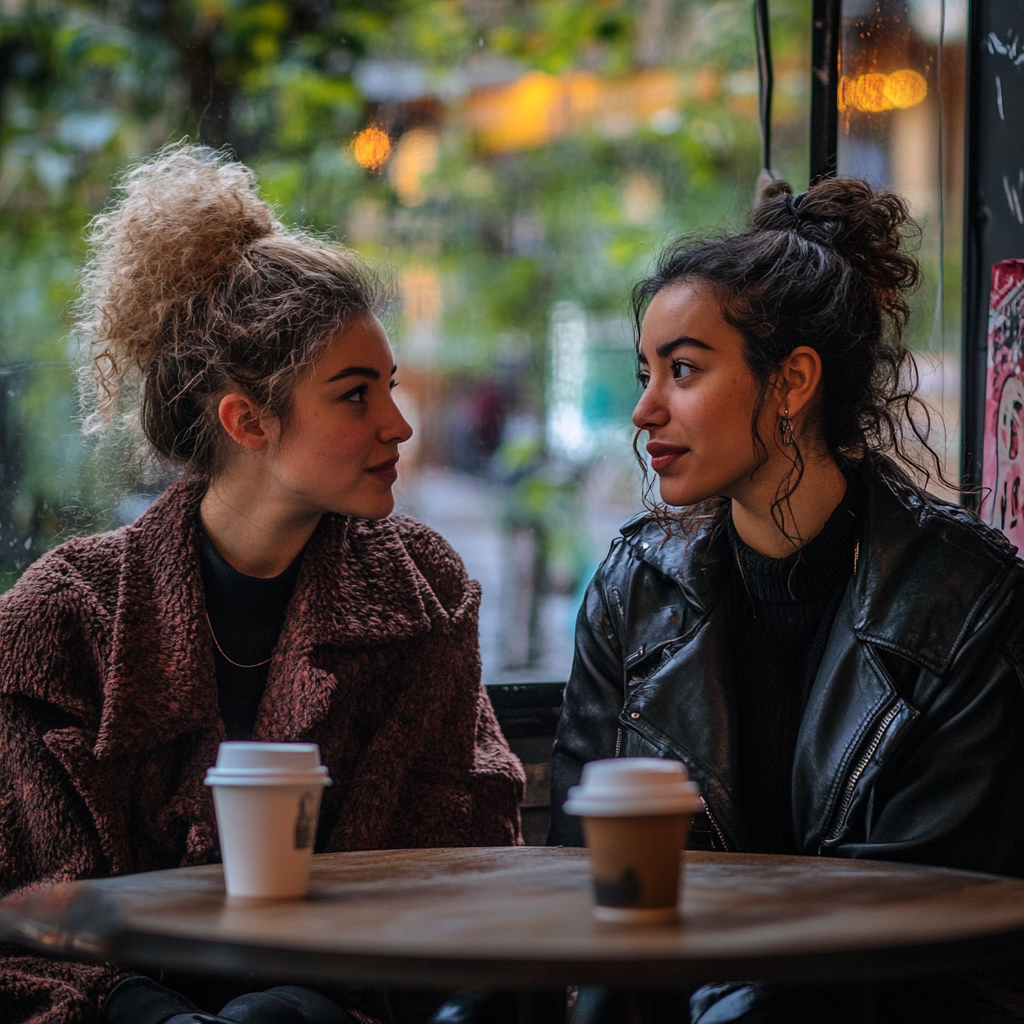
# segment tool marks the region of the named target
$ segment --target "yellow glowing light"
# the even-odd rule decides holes
[[[360,166],[376,172],[382,168],[393,150],[388,134],[375,126],[369,126],[358,133],[353,144],[353,154],[356,161]]]
[[[661,69],[649,69],[624,78],[604,79],[591,72],[580,71],[554,76],[537,71],[528,73],[511,84],[477,90],[471,95],[468,105],[468,118],[481,148],[490,151],[520,150],[547,144],[566,133],[593,128],[606,137],[618,137],[660,112],[673,113],[680,101],[681,85],[678,74]],[[706,75],[703,87],[718,89],[720,79]]]
[[[856,78],[849,76],[842,76],[838,84],[837,99],[838,111],[843,112],[850,108],[856,109]]]
[[[887,109],[891,109],[891,104],[885,96],[885,88],[887,80],[887,76],[878,72],[859,76],[856,86],[856,106],[863,112],[880,112]]]
[[[925,99],[928,89],[926,79],[916,71],[905,69],[896,71],[887,76],[885,95],[894,107],[901,108],[907,108],[917,105]]]
[[[837,105],[840,112],[852,109],[863,112],[876,113],[896,108],[905,109],[921,103],[927,95],[928,87],[925,78],[917,72],[909,69],[901,69],[890,74],[870,73],[856,77],[844,76],[840,79],[837,94]]]

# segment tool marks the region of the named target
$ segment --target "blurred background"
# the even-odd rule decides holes
[[[643,507],[629,415],[638,394],[626,295],[661,244],[684,230],[735,231],[749,213],[760,168],[757,55],[751,0],[68,0],[0,0],[0,591],[46,548],[70,536],[130,523],[169,481],[123,437],[88,444],[81,433],[75,382],[83,357],[68,327],[86,224],[107,202],[112,180],[133,162],[183,136],[230,150],[257,170],[262,191],[286,221],[321,230],[391,267],[399,296],[387,326],[399,361],[397,398],[417,432],[402,454],[398,509],[440,529],[484,586],[480,641],[487,682],[564,680],[571,664],[572,626],[582,591],[620,525]],[[842,35],[839,169],[904,192],[923,227],[920,250],[927,281],[916,298],[910,338],[936,418],[933,438],[957,476],[965,0],[845,0]],[[772,168],[801,192],[808,184],[811,0],[770,0],[774,88]]]

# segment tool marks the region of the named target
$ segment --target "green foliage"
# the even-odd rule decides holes
[[[437,371],[482,374],[509,345],[529,351],[526,396],[536,414],[543,404],[549,309],[568,298],[605,317],[623,312],[628,286],[666,236],[711,224],[726,228],[745,217],[759,167],[755,104],[748,85],[756,61],[749,0],[540,0],[511,4],[473,4],[451,0],[122,0],[11,0],[0,19],[0,365],[75,361],[66,337],[84,226],[106,204],[115,175],[161,146],[186,136],[231,148],[257,169],[264,194],[286,219],[334,235],[398,266],[429,266],[438,274],[442,302],[433,357]],[[20,371],[4,414],[10,466],[0,489],[0,567],[12,537],[37,552],[67,530],[111,524],[119,487],[139,487],[138,466],[127,481],[113,482],[103,464],[89,459],[78,435],[70,369]],[[679,99],[662,110],[620,122],[599,117],[531,148],[487,151],[470,125],[473,96],[533,70],[556,76],[583,70],[619,84],[650,66],[670,67],[682,83]],[[397,187],[396,154],[380,176],[362,170],[351,155],[352,136],[371,121],[384,125],[397,145],[408,128],[425,128],[437,135],[437,163],[422,170],[422,194],[414,202]],[[810,0],[772,0],[777,70],[803,77],[809,33]],[[779,93],[778,165],[801,179],[806,153],[804,95]],[[595,381],[591,408],[617,417],[630,405],[634,382],[610,356]],[[422,96],[375,93],[360,75],[375,62],[388,62],[430,85]],[[397,318],[395,337],[400,356],[410,336],[407,319]],[[537,492],[563,495],[565,486],[539,482]]]

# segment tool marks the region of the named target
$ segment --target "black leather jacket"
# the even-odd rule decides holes
[[[865,497],[858,553],[803,714],[793,767],[792,794],[797,847],[801,853],[899,860],[1024,876],[1024,566],[1009,543],[965,510],[916,494],[888,461],[877,457],[861,466]],[[728,652],[734,642],[723,599],[732,553],[719,521],[707,522],[690,535],[666,532],[642,515],[625,525],[588,589],[577,623],[576,651],[554,749],[551,844],[583,845],[578,820],[560,811],[569,787],[577,783],[585,761],[615,756],[652,756],[681,759],[700,786],[707,811],[694,823],[690,847],[742,851],[746,846],[743,812],[736,799],[735,721]]]

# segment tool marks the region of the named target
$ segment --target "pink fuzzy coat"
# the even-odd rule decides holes
[[[201,488],[179,482],[131,527],[65,544],[40,558],[0,601],[0,895],[28,885],[212,862],[219,857],[214,807],[203,777],[225,735],[219,713],[211,635],[205,615],[196,528]],[[309,542],[273,660],[253,739],[317,742],[335,785],[325,791],[316,851],[445,846],[507,845],[519,842],[518,806],[523,786],[523,770],[506,745],[480,681],[477,622],[480,591],[448,544],[433,531],[403,516],[373,521],[326,515]],[[94,1020],[99,1002],[123,971],[41,959],[11,947],[0,947],[0,1019],[5,1024],[82,1024]]]

